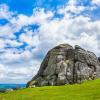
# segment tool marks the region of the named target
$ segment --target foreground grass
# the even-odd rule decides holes
[[[100,100],[100,79],[96,79],[98,80],[89,81],[85,82],[82,84],[69,85],[61,86],[52,86],[40,87],[30,88],[17,90],[12,92],[4,93],[0,93],[0,100]]]

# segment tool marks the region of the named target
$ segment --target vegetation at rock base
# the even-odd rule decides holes
[[[6,93],[0,93],[0,100],[100,100],[100,79],[96,79],[98,80],[87,81],[81,84],[68,85],[60,86],[49,86],[39,87],[31,88],[21,89]]]

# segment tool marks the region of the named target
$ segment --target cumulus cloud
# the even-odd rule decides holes
[[[30,80],[30,77],[31,79],[33,75],[35,75],[39,68],[40,62],[40,61],[34,59],[33,61],[32,53],[29,51],[24,51],[24,52],[20,54],[21,53],[14,53],[10,50],[11,51],[7,50],[9,51],[6,50],[6,53],[4,53],[0,55],[0,61],[1,59],[0,64],[1,62],[0,67],[0,74],[1,72],[0,77],[1,81],[0,82],[5,83],[3,82],[8,83],[13,82],[11,83],[16,83],[17,79],[18,80],[21,80],[17,82],[18,83],[24,82],[25,83]]]
[[[92,4],[97,4],[95,5],[100,6],[100,0],[92,0]]]
[[[73,19],[69,17],[70,18],[66,17],[68,15],[64,15],[66,16],[64,18],[60,20],[55,20],[57,19],[52,20],[49,22],[43,24],[39,29],[40,44],[39,45],[40,47],[38,48],[42,48],[45,53],[46,51],[47,50],[60,43],[68,43],[73,45],[77,44],[85,48],[87,48],[86,44],[87,45],[90,47],[87,49],[93,50],[98,56],[99,52],[98,46],[98,40],[97,38],[100,34],[99,35],[100,29],[100,27],[98,27],[100,22],[99,21],[93,22],[92,22],[90,18],[82,16],[80,16],[73,18]],[[94,45],[94,49],[93,47]],[[85,41],[87,42],[84,42]],[[43,45],[44,44],[46,45]]]
[[[2,83],[12,83],[10,82],[15,83],[16,83],[17,79],[18,80],[21,80],[17,82],[18,83],[24,82],[24,83],[28,81],[29,81],[30,77],[31,77],[36,74],[36,70],[38,70],[32,67],[27,68],[29,67],[24,67],[18,68],[20,67],[16,68],[18,67],[14,68],[10,68],[9,66],[5,66],[1,64],[0,65],[0,79],[3,81],[0,81]]]
[[[54,46],[63,43],[68,43],[74,46],[76,44],[81,46],[88,50],[93,51],[98,56],[100,56],[100,45],[99,47],[100,41],[100,20],[97,20],[93,21],[90,16],[86,17],[87,16],[81,14],[85,9],[86,11],[87,7],[81,5],[77,7],[77,0],[69,0],[69,1],[65,6],[58,8],[56,12],[59,14],[63,14],[62,18],[53,17],[55,16],[55,12],[51,11],[45,11],[45,9],[41,8],[39,8],[33,9],[33,12],[31,16],[29,16],[22,14],[17,14],[14,12],[9,11],[9,7],[6,5],[1,5],[0,16],[0,18],[4,18],[10,21],[6,24],[0,26],[0,72],[2,72],[0,78],[2,82],[6,82],[7,81],[12,80],[13,83],[16,79],[16,82],[26,82],[31,79],[33,75],[35,75],[39,68],[41,62],[48,50],[52,48]],[[29,28],[28,29],[29,25],[36,24],[40,27],[34,31],[32,30],[35,28]],[[17,16],[12,16],[15,15]]]
[[[0,19],[3,18],[7,19],[8,21],[11,17],[12,19],[13,14],[14,13],[9,11],[9,7],[5,4],[1,4],[0,7]]]
[[[0,48],[4,48],[5,44],[4,45],[4,40],[1,39],[0,42]]]
[[[77,4],[78,0],[69,0],[68,4],[67,5],[64,9],[66,11],[70,11],[72,13],[78,14],[83,11],[84,11],[85,7],[80,5],[81,6],[77,6]]]

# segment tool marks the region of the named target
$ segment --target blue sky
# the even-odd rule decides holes
[[[68,43],[72,45],[72,46],[77,45],[79,45],[84,48],[88,50],[92,51],[98,56],[100,56],[100,1],[98,0],[0,0],[0,74],[1,72],[0,79],[0,83],[25,83],[31,79],[37,72],[40,66],[41,62],[49,49],[50,49],[56,45],[63,43]]]
[[[18,13],[22,13],[27,15],[31,15],[33,13],[33,9],[37,7],[45,8],[45,10],[53,10],[57,9],[57,7],[61,6],[67,3],[67,0],[53,0],[55,1],[51,0],[37,0],[39,1],[35,0],[20,0],[22,1],[15,0],[11,1],[13,0],[1,0],[1,4],[4,3],[6,3],[9,7],[10,5],[10,10],[13,11],[17,11]]]

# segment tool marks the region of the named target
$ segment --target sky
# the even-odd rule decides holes
[[[79,45],[87,50],[94,52],[99,58],[100,54],[100,0],[0,0],[0,83],[27,83],[37,72],[43,59],[48,51],[49,50],[58,44],[67,43],[73,46],[75,45]]]

